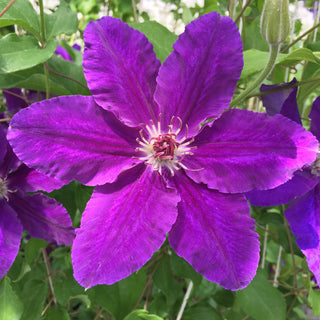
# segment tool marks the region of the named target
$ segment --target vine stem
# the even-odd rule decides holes
[[[242,7],[240,12],[236,18],[235,18],[234,22],[237,23],[239,19],[240,19],[244,12],[246,8],[250,5],[251,1],[252,0],[247,0],[247,1],[243,7]]]
[[[44,17],[44,13],[43,0],[39,0],[40,18],[40,29],[41,47],[44,49],[46,45],[46,37],[45,30]],[[45,83],[46,91],[46,99],[49,99],[50,97],[49,82],[49,74],[44,64],[43,68],[44,68]]]
[[[284,53],[285,52],[296,43],[302,39],[304,37],[314,30],[318,28],[320,26],[320,22],[318,23],[309,29],[304,33],[293,41],[287,46],[283,49],[282,48],[281,53]]]
[[[54,304],[57,304],[56,298],[55,297],[53,284],[51,275],[52,273],[52,272],[48,257],[45,246],[42,249],[42,253],[45,264],[48,277],[48,281],[50,290]]]
[[[190,296],[191,292],[193,288],[193,284],[192,280],[190,280],[186,293],[183,299],[183,301],[178,314],[176,320],[180,320],[181,319],[185,308],[188,300]]]
[[[230,106],[231,107],[232,107],[238,104],[244,100],[255,88],[259,86],[270,73],[276,63],[279,51],[279,46],[278,44],[276,45],[269,45],[269,58],[267,63],[265,67],[260,74],[251,85],[250,85],[240,94],[231,101]]]
[[[3,16],[14,3],[16,0],[11,0],[8,4],[0,13],[0,18]]]

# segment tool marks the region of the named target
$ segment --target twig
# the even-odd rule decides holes
[[[234,22],[237,23],[239,19],[240,19],[246,8],[250,5],[251,1],[252,0],[247,0],[247,1],[243,7],[242,8],[240,12],[236,18],[235,18]]]
[[[3,16],[14,3],[16,0],[11,0],[7,6],[2,10],[0,14],[0,18]]]
[[[136,7],[135,0],[131,0],[132,4],[133,14],[134,18],[134,22],[137,23],[138,21],[136,10]]]
[[[46,62],[45,61],[44,65],[48,71],[56,75],[67,79],[75,82],[87,90],[88,90],[87,86],[84,85],[79,81],[73,78],[63,74],[57,72],[50,68]]]
[[[44,248],[43,246],[42,250],[43,258],[45,263],[48,279],[49,286],[52,297],[54,304],[57,304],[56,298],[55,298],[53,285],[52,278],[51,276],[52,272],[48,257],[45,246]]]
[[[275,273],[274,277],[274,281],[273,285],[274,287],[278,287],[278,281],[277,279],[280,273],[281,256],[282,252],[282,246],[280,246],[279,249],[277,261]]]
[[[190,296],[193,286],[193,284],[192,280],[190,280],[186,293],[183,299],[183,301],[178,314],[176,320],[180,320],[181,319],[185,308],[188,300]]]

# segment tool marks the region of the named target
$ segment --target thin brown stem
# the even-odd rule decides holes
[[[11,0],[7,6],[2,10],[0,14],[0,18],[3,16],[14,3],[16,0]]]
[[[43,247],[42,250],[43,257],[45,264],[47,273],[48,281],[49,286],[52,298],[54,304],[57,304],[56,298],[55,297],[53,285],[52,278],[52,271],[50,263],[48,257],[47,252],[45,247]]]
[[[146,284],[136,304],[132,310],[133,311],[137,308],[140,303],[140,302],[142,299],[145,292],[148,287],[153,276],[157,269],[160,264],[161,260],[159,260],[157,264],[156,264],[154,268],[148,277]]]
[[[101,307],[100,307],[94,319],[94,320],[98,320],[100,317],[104,309]]]
[[[252,0],[247,0],[247,1],[243,7],[242,8],[240,12],[236,18],[235,19],[234,21],[236,24],[241,17],[248,6],[250,5],[251,1]]]
[[[14,96],[23,100],[29,105],[32,103],[26,98],[27,97],[21,96],[20,95],[10,91],[11,90],[1,89],[2,91],[6,93]]]
[[[294,277],[294,288],[297,289],[297,278],[295,262],[294,256],[294,252],[293,248],[292,239],[291,237],[289,225],[286,219],[285,220],[285,226],[289,243],[290,250],[291,254],[292,262]],[[282,205],[283,211],[285,210],[284,205]]]
[[[294,40],[288,45],[283,49],[282,48],[281,53],[284,53],[285,52],[304,37],[314,30],[320,26],[320,22],[318,23],[309,29],[304,33]]]
[[[63,74],[57,72],[50,68],[47,63],[44,63],[45,68],[50,72],[56,75],[67,79],[75,82],[79,85],[81,86],[87,90],[88,90],[87,86],[84,85],[79,81],[73,78]]]
[[[297,299],[297,295],[296,295],[293,300],[290,306],[287,311],[286,315],[286,319],[287,319],[289,314],[290,314],[291,311],[294,306]]]

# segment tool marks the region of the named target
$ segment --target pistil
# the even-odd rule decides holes
[[[186,155],[193,155],[191,150],[197,148],[193,146],[189,148],[189,146],[194,140],[193,136],[189,141],[185,142],[188,138],[188,128],[186,125],[186,134],[182,139],[178,140],[176,139],[182,128],[182,120],[178,117],[179,125],[177,130],[173,133],[173,126],[174,116],[168,126],[168,133],[162,133],[161,129],[160,118],[156,126],[151,119],[150,125],[145,125],[147,131],[149,135],[149,141],[144,137],[143,130],[140,130],[141,141],[138,137],[137,140],[140,146],[135,150],[143,152],[146,155],[138,158],[144,161],[147,165],[151,165],[154,171],[158,171],[161,176],[162,172],[162,168],[164,167],[168,169],[173,177],[174,175],[174,171],[182,168],[189,170],[186,166],[181,163]]]

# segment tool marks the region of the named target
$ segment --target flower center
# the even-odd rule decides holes
[[[318,176],[320,176],[320,154],[319,152],[316,159],[311,165],[312,173]]]
[[[4,178],[0,177],[0,199],[5,198],[8,202],[8,191],[7,187],[6,178]]]
[[[188,128],[186,125],[186,135],[181,139],[177,141],[177,137],[181,130],[182,126],[182,120],[178,117],[179,125],[177,130],[173,133],[173,126],[174,116],[170,123],[169,128],[167,133],[162,133],[161,130],[160,118],[157,125],[150,119],[151,126],[145,125],[148,133],[150,137],[148,141],[143,134],[143,130],[140,130],[141,141],[138,137],[137,141],[140,146],[136,150],[146,154],[138,159],[143,160],[146,164],[152,166],[153,170],[157,171],[162,175],[162,168],[168,168],[172,176],[174,176],[174,171],[182,168],[189,170],[186,166],[181,163],[186,155],[194,155],[190,150],[197,148],[188,146],[194,141],[193,137],[188,140]]]

